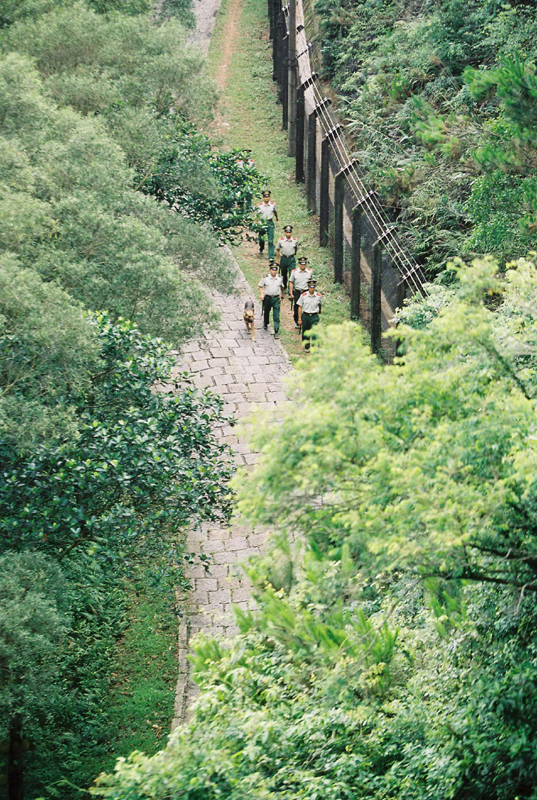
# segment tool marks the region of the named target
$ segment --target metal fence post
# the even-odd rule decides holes
[[[322,139],[321,150],[320,190],[319,227],[319,243],[321,247],[326,247],[328,243],[329,207],[329,140],[326,136]]]
[[[371,292],[371,346],[372,352],[378,354],[381,349],[382,321],[381,291],[382,285],[382,243],[376,242],[373,247],[372,281]]]
[[[360,272],[362,220],[362,210],[360,205],[354,209],[352,216],[352,232],[351,255],[350,294],[350,318],[354,320],[360,318],[361,273]]]
[[[300,86],[297,90],[297,103],[296,126],[295,168],[295,181],[298,183],[304,183],[304,136],[305,108],[304,87]]]
[[[307,180],[306,184],[307,196],[307,207],[310,212],[315,213],[316,209],[316,171],[317,127],[317,122],[316,113],[314,111],[308,115],[308,134],[307,157]]]
[[[343,283],[344,265],[344,235],[343,218],[344,204],[345,182],[345,172],[344,170],[335,175],[334,198],[334,283]]]

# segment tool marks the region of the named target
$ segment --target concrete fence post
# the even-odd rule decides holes
[[[382,288],[382,254],[383,250],[381,242],[376,242],[373,247],[372,281],[371,290],[371,346],[372,352],[378,354],[381,350],[382,320],[381,292]]]
[[[272,41],[274,37],[274,0],[267,0],[268,11],[269,23],[269,37]]]
[[[281,34],[280,29],[278,24],[281,11],[281,0],[273,0],[272,9],[272,17],[273,33],[272,37],[273,63],[273,81],[277,81],[279,74],[279,65],[278,61],[279,57],[279,38]]]
[[[305,102],[304,93],[305,91],[303,86],[299,86],[297,90],[297,103],[296,126],[295,166],[295,181],[298,183],[303,183],[305,178],[304,169],[304,136],[305,114]]]
[[[296,153],[296,125],[297,103],[297,73],[298,69],[297,58],[297,33],[296,10],[296,0],[289,0],[288,9],[288,92],[287,96],[288,100],[288,123],[287,127],[288,133],[288,157],[295,157]]]
[[[286,32],[283,39],[282,56],[282,129],[287,131],[288,125],[288,98],[289,94],[288,90],[289,74],[289,38]]]
[[[362,215],[362,210],[359,205],[352,213],[352,231],[351,254],[350,293],[350,316],[351,320],[356,320],[360,318],[361,282],[360,262],[361,256]]]
[[[276,35],[276,71],[278,87],[278,95],[280,102],[282,102],[283,94],[283,87],[285,70],[284,57],[284,40],[286,29],[284,16],[282,11],[280,11],[277,22]]]
[[[307,207],[310,212],[316,213],[316,175],[317,171],[316,164],[317,134],[317,121],[316,114],[314,111],[308,115],[307,162],[306,184],[307,198]]]
[[[344,226],[343,222],[344,208],[345,184],[345,170],[335,175],[334,196],[334,283],[343,283],[344,271]]]
[[[320,190],[319,227],[319,243],[321,247],[327,247],[328,243],[329,209],[329,151],[330,145],[329,140],[326,136],[322,139],[321,150]]]

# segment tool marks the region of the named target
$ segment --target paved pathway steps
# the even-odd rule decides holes
[[[196,388],[209,388],[221,395],[225,403],[224,412],[242,421],[256,408],[274,409],[286,401],[282,379],[291,367],[283,349],[271,332],[262,329],[259,298],[256,302],[256,342],[251,341],[242,318],[244,303],[247,298],[255,299],[242,274],[238,272],[237,282],[238,294],[230,296],[214,293],[214,303],[223,316],[218,331],[184,345],[176,371],[188,370],[193,373]],[[187,718],[189,706],[196,694],[196,688],[190,677],[187,655],[192,637],[201,631],[209,635],[228,637],[236,633],[231,606],[246,608],[251,604],[249,582],[239,565],[251,556],[260,553],[266,540],[266,532],[254,530],[238,518],[233,518],[228,526],[206,524],[188,533],[186,551],[198,556],[203,552],[209,557],[210,565],[208,573],[197,556],[186,572],[192,587],[188,597],[182,599],[184,613],[180,627],[179,652],[179,676],[176,695],[176,705],[172,729]],[[219,440],[230,444],[234,451],[237,464],[241,466],[254,464],[257,457],[245,442],[240,442],[233,427],[225,426],[216,430]]]

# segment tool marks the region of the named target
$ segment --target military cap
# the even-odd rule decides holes
[[[293,228],[291,225],[285,225],[283,229],[284,232],[292,232]]]
[[[307,257],[303,256],[298,259],[298,263],[301,264],[307,264],[308,260]]]
[[[270,191],[266,190],[262,192],[262,196],[265,197],[270,197],[271,193]]]
[[[309,287],[311,285],[315,286],[317,284],[317,280],[313,278],[310,278],[307,283]]]

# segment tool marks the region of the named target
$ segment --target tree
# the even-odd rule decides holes
[[[381,366],[368,351],[358,328],[352,325],[327,330],[320,358],[297,378],[294,401],[303,408],[309,424],[298,432],[293,449],[288,447],[286,422],[276,431],[262,426],[254,445],[265,450],[265,456],[241,491],[241,509],[263,523],[294,526],[334,548],[348,541],[356,558],[380,558],[385,567],[414,569],[422,574],[485,581],[536,589],[536,545],[533,534],[533,429],[535,384],[534,353],[535,324],[529,315],[537,289],[537,275],[533,263],[521,261],[507,273],[505,284],[494,276],[498,266],[490,260],[459,268],[460,288],[456,298],[424,329],[397,328],[407,352],[392,365]],[[504,296],[500,315],[487,307],[486,298],[496,291]]]
[[[100,343],[99,369],[92,377],[92,389],[71,397],[77,416],[77,436],[73,439],[39,445],[28,454],[20,454],[4,444],[0,503],[6,511],[0,524],[3,550],[40,549],[61,559],[74,550],[91,546],[113,555],[137,542],[158,537],[164,529],[177,530],[197,519],[217,519],[228,514],[230,497],[226,484],[232,470],[228,448],[217,443],[212,427],[222,421],[220,400],[209,393],[199,394],[187,384],[182,386],[172,379],[173,357],[167,356],[164,342],[142,336],[134,324],[123,321],[114,326],[104,315],[93,320]]]
[[[233,282],[229,258],[209,231],[181,218],[132,190],[133,172],[127,167],[122,150],[109,136],[99,121],[81,117],[70,109],[59,109],[45,99],[40,78],[28,61],[13,53],[0,61],[0,130],[7,145],[0,157],[0,175],[4,178],[0,215],[4,222],[0,244],[18,257],[21,267],[38,271],[45,281],[55,280],[67,293],[90,309],[106,309],[114,315],[133,319],[146,332],[165,336],[170,343],[177,343],[211,322],[210,301],[196,273],[221,289]]]
[[[134,186],[162,201],[192,221],[208,225],[226,242],[236,239],[240,228],[252,224],[251,198],[261,188],[262,177],[255,171],[243,169],[237,165],[240,152],[214,153],[208,138],[197,133],[195,126],[210,115],[215,99],[213,87],[205,75],[201,55],[186,44],[184,32],[178,23],[166,23],[157,27],[144,17],[129,18],[116,15],[101,16],[80,2],[66,8],[58,8],[36,20],[27,20],[12,27],[8,37],[9,47],[36,59],[45,93],[61,106],[68,105],[83,115],[98,115],[126,155],[128,165],[136,170]],[[136,42],[136,59],[132,58],[132,42]]]
[[[66,438],[76,435],[75,406],[66,399],[82,395],[90,386],[91,375],[96,369],[98,358],[98,345],[94,328],[80,306],[55,284],[45,282],[33,270],[21,269],[14,257],[0,256],[0,378],[2,397],[0,401],[0,438],[24,452],[43,441]]]
[[[29,721],[54,703],[60,690],[58,679],[60,671],[61,651],[69,626],[69,618],[65,602],[65,582],[57,564],[43,554],[33,552],[29,553],[8,553],[0,556],[0,736],[9,740],[8,765],[8,800],[23,800],[23,764],[24,750],[23,733],[28,734]]]
[[[212,428],[223,423],[221,399],[195,390],[186,375],[176,375],[174,360],[163,341],[142,335],[133,323],[120,321],[114,324],[104,315],[84,318],[98,346],[94,363],[85,383],[66,385],[59,407],[72,410],[68,428],[57,426],[54,437],[44,437],[27,448],[4,436],[0,444],[1,553],[6,557],[0,566],[6,570],[17,553],[24,554],[29,574],[45,559],[61,577],[62,607],[71,618],[68,641],[58,639],[54,646],[54,664],[43,668],[44,687],[50,683],[52,694],[34,702],[31,685],[22,680],[18,689],[28,717],[14,716],[12,741],[19,744],[23,735],[32,739],[36,752],[29,755],[32,784],[42,789],[48,775],[65,776],[67,765],[88,778],[78,763],[106,734],[106,710],[104,704],[115,643],[124,626],[126,579],[134,580],[136,565],[143,562],[144,572],[164,590],[183,581],[182,564],[185,526],[204,520],[227,519],[231,499],[228,482],[233,467],[229,449],[217,442]],[[32,680],[39,680],[40,662],[28,648],[16,646],[17,665],[32,657]],[[28,383],[32,389],[49,378],[36,372]],[[169,603],[172,615],[176,597],[172,591]],[[26,332],[27,350],[34,342]],[[41,398],[53,406],[54,396]],[[26,613],[21,605],[18,612],[24,621]],[[44,768],[43,761],[48,752],[50,763]],[[60,346],[53,353],[61,355]]]

